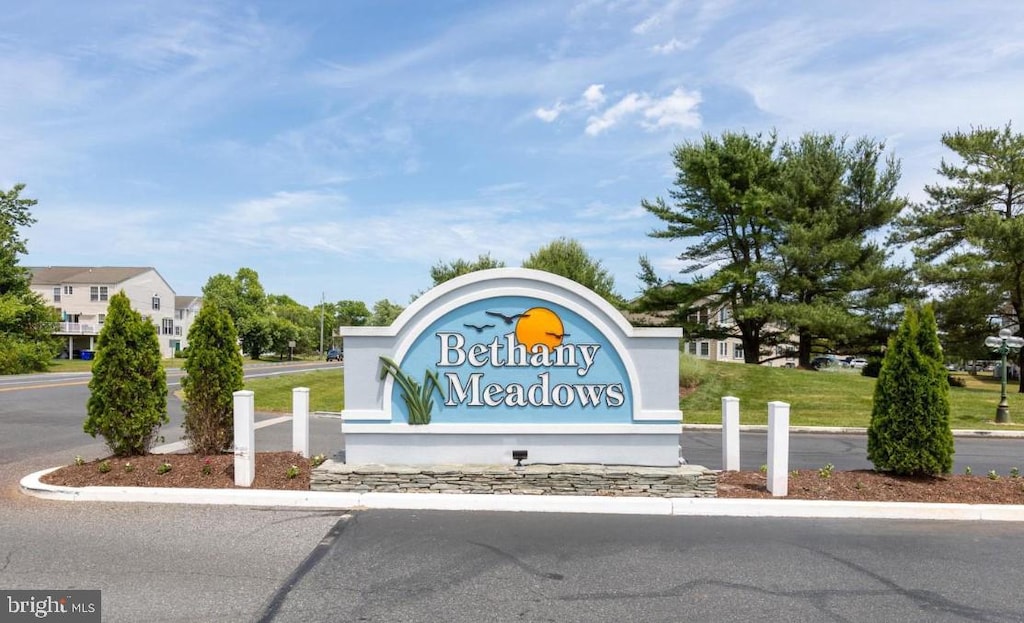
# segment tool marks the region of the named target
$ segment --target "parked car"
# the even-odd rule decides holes
[[[814,357],[811,361],[811,367],[815,369],[820,369],[828,367],[837,367],[839,364],[839,359],[834,355],[823,355]]]
[[[866,359],[862,358],[854,358],[850,360],[848,365],[852,368],[861,369],[865,367],[868,363]]]
[[[326,358],[326,362],[337,361],[342,361],[342,353],[340,349],[332,348],[327,351]]]

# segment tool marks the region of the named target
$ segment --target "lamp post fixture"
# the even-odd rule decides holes
[[[1009,423],[1009,411],[1006,390],[1006,380],[1007,354],[1012,350],[1018,350],[1024,347],[1024,338],[1013,336],[1013,331],[1004,328],[1000,330],[998,337],[991,336],[986,338],[985,345],[1000,354],[1001,358],[1001,399],[996,411],[996,423]]]

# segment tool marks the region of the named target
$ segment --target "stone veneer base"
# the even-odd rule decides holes
[[[519,467],[506,465],[450,465],[416,466],[362,464],[352,465],[328,460],[312,471],[310,489],[315,491],[478,494],[623,496],[676,498],[716,496],[717,472],[701,466],[653,467],[617,465],[563,464],[530,464]]]

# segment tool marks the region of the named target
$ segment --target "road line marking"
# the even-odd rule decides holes
[[[185,440],[162,445],[151,449],[152,454],[171,454],[188,448],[187,443]],[[278,424],[292,420],[292,416],[288,415],[255,422],[254,428],[259,429]]]
[[[5,392],[23,390],[40,389],[56,387],[87,385],[89,381],[82,381],[78,382],[73,382],[57,383],[12,387],[0,388],[0,392]]]

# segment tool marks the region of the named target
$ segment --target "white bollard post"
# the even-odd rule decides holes
[[[309,388],[301,387],[293,388],[293,424],[292,428],[293,442],[292,446],[293,452],[297,453],[306,458],[310,457],[309,448]]]
[[[728,396],[722,398],[722,470],[727,471],[738,471],[740,467],[740,421],[739,398]]]
[[[768,445],[767,452],[768,458],[767,489],[773,496],[783,497],[788,495],[789,421],[790,407],[788,403],[774,401],[768,403]]]
[[[234,480],[236,486],[250,487],[255,477],[255,437],[254,414],[254,392],[247,390],[233,392],[234,444]]]

